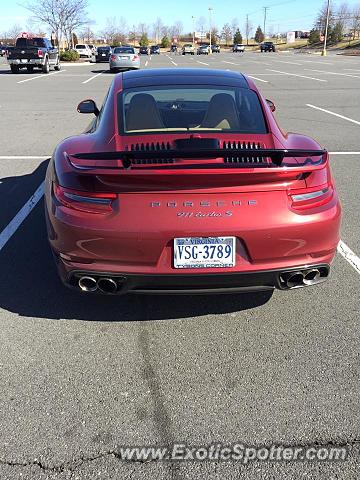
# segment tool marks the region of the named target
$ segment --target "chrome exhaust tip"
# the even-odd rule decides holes
[[[87,276],[84,276],[79,279],[78,284],[81,290],[87,292],[93,292],[97,290],[97,283],[95,278]]]
[[[294,288],[300,286],[302,286],[304,283],[304,274],[300,271],[298,271],[291,274],[290,274],[286,281],[286,286],[289,288]]]
[[[320,277],[321,275],[319,270],[317,269],[312,269],[308,271],[307,271],[304,276],[303,283],[306,285],[312,285],[318,283],[319,283]]]
[[[113,279],[103,277],[105,278],[99,278],[97,282],[97,286],[102,293],[110,294],[114,294],[117,291],[118,287],[117,283]]]

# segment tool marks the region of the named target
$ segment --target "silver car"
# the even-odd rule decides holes
[[[134,47],[115,47],[112,51],[109,61],[110,71],[114,72],[118,70],[122,70],[139,69],[140,67],[140,57],[135,52]]]

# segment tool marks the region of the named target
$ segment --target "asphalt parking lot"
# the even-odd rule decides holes
[[[360,190],[360,57],[326,56],[285,53],[258,53],[232,54],[228,52],[209,56],[164,55],[141,58],[142,68],[200,67],[242,71],[254,78],[261,91],[277,105],[276,116],[283,129],[311,135],[331,152],[332,167],[343,208],[342,248],[336,258],[329,281],[316,287],[285,292],[214,296],[159,297],[143,296],[113,297],[83,296],[64,288],[58,279],[47,244],[41,194],[35,207],[29,200],[43,182],[48,159],[57,143],[68,135],[82,132],[90,118],[76,113],[78,101],[93,97],[100,105],[113,78],[104,64],[63,65],[62,71],[45,75],[33,73],[11,74],[3,58],[0,62],[0,339],[0,479],[221,479],[358,479],[360,435],[359,382]],[[243,443],[251,445],[346,445],[351,455],[345,462],[301,463],[254,462],[247,465],[228,462],[120,462],[115,454],[118,445],[166,445],[181,442],[192,445]],[[23,222],[12,222],[24,206]]]

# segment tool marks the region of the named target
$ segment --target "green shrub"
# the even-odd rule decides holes
[[[60,53],[60,60],[62,61],[66,61],[73,62],[77,61],[80,57],[79,53],[73,50],[68,50],[70,51],[65,51]]]

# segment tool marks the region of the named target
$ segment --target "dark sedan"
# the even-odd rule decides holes
[[[149,48],[146,46],[141,46],[139,50],[139,53],[142,55],[148,55],[149,53]]]
[[[157,45],[152,45],[150,48],[150,54],[160,54],[160,47]]]
[[[95,57],[96,59],[96,63],[105,62],[109,62],[109,58],[111,53],[111,48],[108,46],[104,47],[98,47],[97,50]]]

